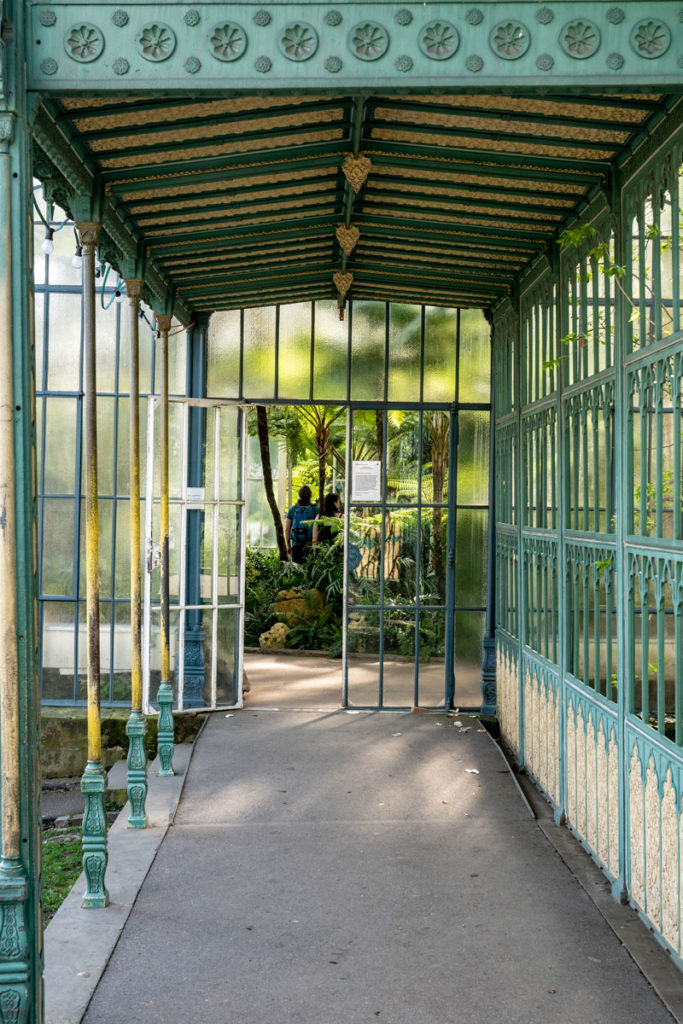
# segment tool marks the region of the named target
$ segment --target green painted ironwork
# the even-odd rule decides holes
[[[421,88],[438,78],[442,88],[508,86],[512,71],[518,87],[555,88],[575,85],[616,86],[680,84],[677,47],[672,43],[678,28],[679,2],[662,0],[654,16],[650,4],[631,4],[615,18],[608,3],[579,2],[570,6],[556,2],[482,3],[473,13],[464,5],[450,1],[433,7],[409,2],[396,13],[383,4],[339,3],[333,11],[327,3],[301,2],[274,8],[259,24],[252,5],[238,4],[223,7],[199,2],[191,12],[169,8],[161,21],[157,4],[129,2],[124,15],[112,21],[107,7],[61,2],[50,5],[51,18],[43,7],[30,7],[30,34],[42,44],[29,51],[29,87],[43,89],[120,90],[134,79],[136,88],[163,88],[330,89],[366,86],[370,74],[375,88]]]

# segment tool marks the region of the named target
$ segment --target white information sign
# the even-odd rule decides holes
[[[379,502],[381,498],[381,460],[352,461],[352,473],[351,500],[355,502]]]
[[[204,510],[205,489],[202,487],[192,487],[188,486],[186,496],[187,501],[186,508],[189,510]]]

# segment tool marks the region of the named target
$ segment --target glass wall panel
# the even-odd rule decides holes
[[[219,434],[219,471],[218,494],[219,499],[228,500],[240,500],[242,496],[241,470],[242,448],[242,412],[236,408],[221,408],[219,412],[220,417]]]
[[[385,604],[405,604],[414,605],[416,589],[418,520],[418,508],[386,510],[384,517],[384,578],[385,582],[384,599]]]
[[[76,480],[77,429],[78,401],[74,398],[50,397],[45,404],[46,415],[45,434],[45,464],[43,488],[44,493],[63,494],[71,494],[75,492]]]
[[[459,381],[458,401],[462,403],[488,403],[490,399],[490,335],[491,329],[481,310],[473,309],[461,309],[460,314],[460,348],[458,377]]]
[[[240,547],[240,507],[233,505],[220,505],[218,512],[218,560],[217,601],[221,603],[237,603],[239,599],[239,573],[241,552]]]
[[[480,705],[482,698],[481,688],[482,674],[482,643],[485,627],[485,612],[472,612],[456,611],[455,616],[454,640],[455,644],[455,706],[471,707]]]
[[[445,655],[446,633],[446,611],[433,609],[435,610],[421,610],[419,614],[419,642],[418,659],[419,681],[418,704],[422,707],[443,707],[445,703]]]
[[[73,559],[75,502],[73,498],[45,498],[42,502],[41,530],[43,541],[41,591],[46,595],[73,595],[74,568]]]
[[[276,307],[270,306],[244,310],[244,336],[243,391],[245,397],[265,397],[275,395],[275,335]]]
[[[380,678],[380,658],[381,642],[379,609],[363,609],[350,613],[348,623],[348,701],[350,706],[362,706],[377,707],[379,700]]]
[[[387,411],[386,420],[386,451],[385,460],[386,482],[386,501],[393,503],[418,503],[418,485],[420,465],[420,413],[415,410],[398,410],[392,409]],[[383,421],[381,411],[378,415],[380,426]]]
[[[384,639],[382,701],[384,706],[412,707],[415,703],[416,615],[414,609],[387,609],[384,614]]]
[[[486,601],[488,525],[488,509],[458,509],[456,519],[456,606],[465,607],[485,606]]]
[[[45,601],[42,605],[42,647],[41,651],[42,667],[42,698],[47,701],[72,701],[74,696],[75,622],[76,606],[74,602],[63,602]]]
[[[81,296],[80,292],[49,292],[46,299],[49,322],[49,345],[47,363],[47,389],[53,391],[78,391],[80,386],[81,328]],[[42,339],[42,333],[38,334],[38,322],[36,322],[36,339]],[[36,378],[42,385],[42,374]],[[98,386],[102,389],[102,383],[98,378]]]
[[[350,526],[350,541],[359,548],[361,561],[357,568],[349,572],[347,585],[349,604],[372,605],[379,603],[380,594],[382,516],[379,509],[372,507],[359,508],[354,506],[351,513]]]
[[[412,402],[420,397],[416,393],[416,381],[420,380],[421,364],[421,306],[391,303],[390,308],[389,335],[389,370],[388,401],[393,402],[407,401]]]
[[[336,301],[317,301],[315,305],[315,334],[313,396],[317,400],[345,401],[347,395],[347,377],[350,317],[340,320]]]
[[[443,504],[447,502],[447,493],[449,474],[449,448],[450,418],[448,413],[438,410],[427,410],[422,415],[423,440],[422,445],[422,501],[431,504]]]
[[[237,641],[239,625],[239,612],[235,610],[219,609],[216,613],[215,643],[216,647],[216,704],[233,705],[237,699],[238,686],[236,677],[237,667]]]
[[[459,431],[458,458],[457,499],[459,504],[487,505],[489,484],[489,451],[490,415],[488,411],[463,411],[459,413],[458,421]]]
[[[386,316],[386,302],[363,301],[353,303],[352,320],[352,358],[351,397],[352,401],[382,401],[384,397],[385,366]]]
[[[457,310],[445,309],[437,307],[425,307],[424,377],[423,384],[423,398],[425,402],[452,402],[455,395],[457,340]]]
[[[207,396],[213,398],[239,398],[240,376],[240,310],[232,311],[219,311],[213,314],[209,321],[207,352]]]
[[[278,366],[278,396],[283,399],[305,399],[309,397],[310,389],[311,323],[311,303],[306,302],[279,306]],[[344,368],[346,364],[346,357],[344,353]],[[316,365],[316,377],[319,372]]]

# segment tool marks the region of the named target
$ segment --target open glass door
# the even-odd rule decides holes
[[[447,409],[355,408],[350,409],[346,449],[351,455],[347,480],[345,633],[344,698],[345,706],[395,708],[451,706],[453,696],[454,519],[455,413]],[[367,461],[354,455],[367,448],[370,440],[382,459]]]
[[[169,412],[170,476],[170,531],[171,671],[176,707],[180,709],[242,706],[244,589],[246,414],[240,405],[195,399],[171,400]],[[146,546],[143,634],[143,687],[145,710],[150,711],[158,687],[160,664],[159,468],[156,456],[159,416],[159,399],[151,396],[148,407],[145,528]]]

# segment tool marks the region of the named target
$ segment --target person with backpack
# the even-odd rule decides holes
[[[285,536],[288,552],[293,562],[300,564],[305,560],[311,544],[313,529],[313,522],[319,512],[318,506],[311,503],[311,488],[305,484],[299,491],[298,502],[288,511],[285,523]]]

